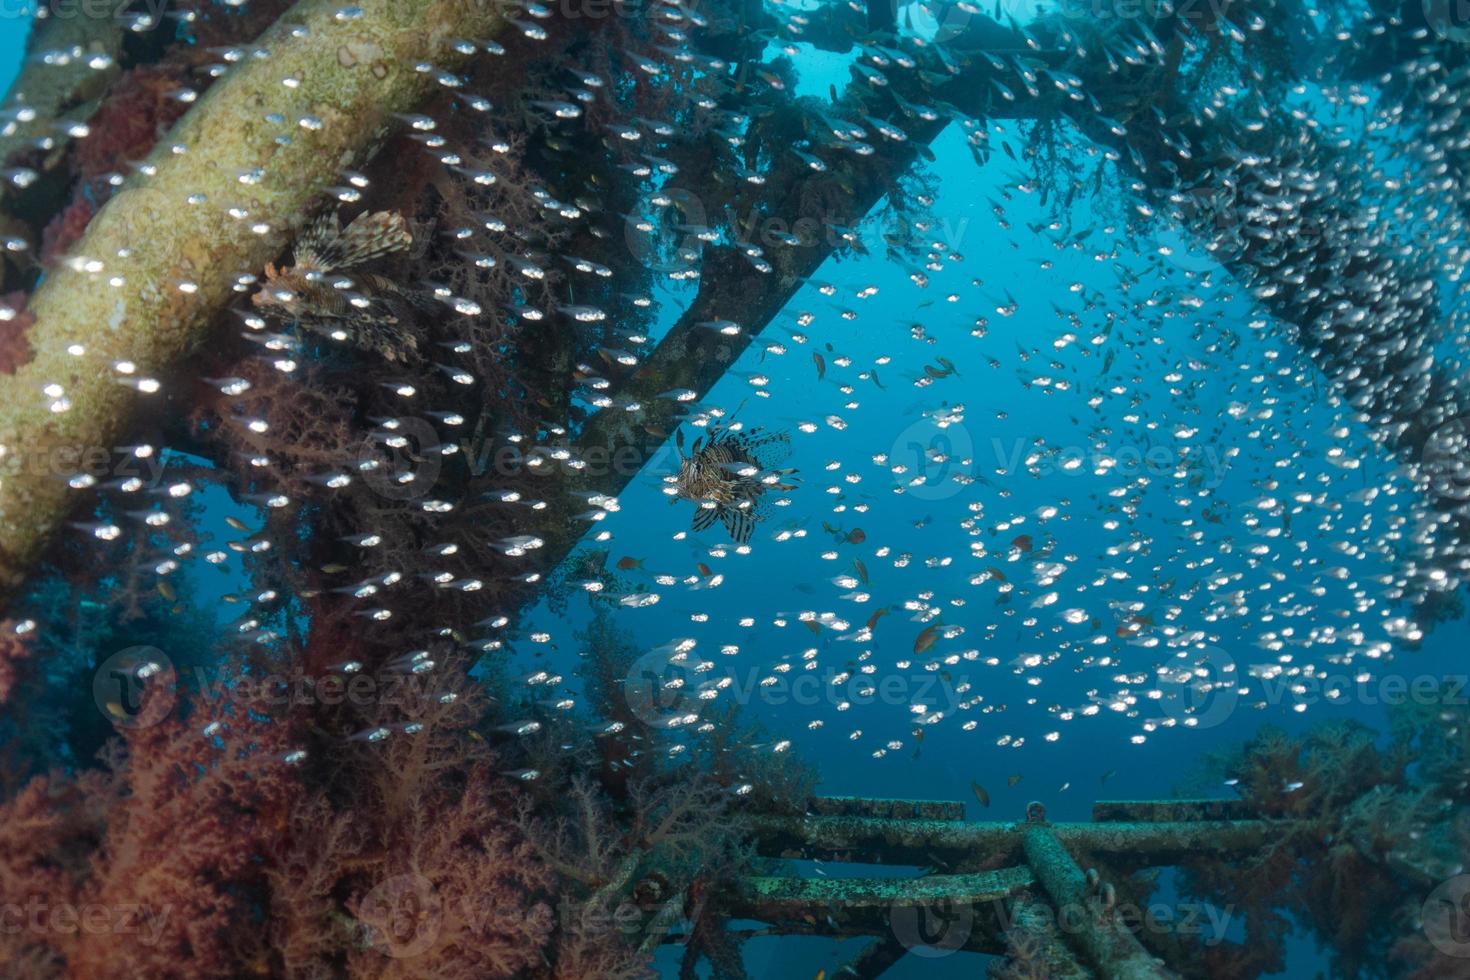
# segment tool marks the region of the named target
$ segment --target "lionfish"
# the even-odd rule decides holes
[[[410,248],[413,240],[402,215],[394,212],[363,213],[343,229],[335,209],[321,216],[299,236],[293,248],[293,264],[281,270],[267,263],[264,284],[251,300],[256,307],[296,321],[300,326],[378,353],[389,361],[408,360],[418,348],[411,329],[415,310],[423,305],[422,299],[383,275],[350,271],[376,258]]]
[[[708,435],[694,441],[690,456],[685,456],[682,430],[675,436],[681,459],[679,474],[673,481],[675,497],[695,501],[700,506],[693,519],[692,530],[706,530],[718,517],[736,543],[745,544],[749,541],[757,521],[764,519],[764,495],[770,490],[789,491],[796,486],[785,479],[797,470],[774,468],[790,454],[789,436],[784,433],[763,433],[759,427],[743,433],[723,428],[713,428]]]

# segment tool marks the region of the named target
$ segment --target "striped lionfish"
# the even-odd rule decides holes
[[[733,432],[725,428],[714,428],[708,436],[695,440],[689,456],[685,456],[682,430],[675,436],[681,459],[678,476],[672,480],[676,497],[693,501],[700,505],[691,524],[694,531],[703,531],[718,517],[736,543],[745,544],[749,541],[757,521],[764,519],[764,495],[770,490],[789,491],[796,486],[785,479],[797,470],[773,468],[789,454],[789,437],[784,433],[763,434],[759,427],[746,432]]]
[[[389,361],[408,360],[418,348],[411,328],[415,310],[423,305],[421,299],[386,277],[372,273],[348,272],[378,257],[410,248],[413,240],[402,215],[395,212],[362,213],[344,229],[335,210],[321,216],[299,236],[293,248],[293,264],[281,270],[269,263],[265,269],[266,282],[253,298],[255,307],[296,321],[302,327],[376,352]]]

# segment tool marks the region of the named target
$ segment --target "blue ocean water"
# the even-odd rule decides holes
[[[1295,732],[1331,717],[1387,729],[1387,705],[1410,697],[1413,685],[1462,673],[1466,623],[1444,622],[1415,649],[1335,669],[1298,691],[1249,679],[1250,665],[1290,666],[1306,634],[1346,625],[1358,585],[1393,568],[1383,556],[1345,555],[1342,579],[1273,559],[1258,570],[1261,590],[1253,616],[1210,621],[1209,682],[1237,678],[1241,692],[1192,693],[1188,683],[1164,683],[1165,700],[1149,702],[1156,644],[1117,641],[1105,600],[1137,602],[1158,625],[1202,608],[1177,596],[1188,584],[1238,572],[1248,536],[1219,551],[1219,533],[1200,514],[1248,512],[1264,495],[1259,480],[1284,471],[1289,492],[1342,496],[1392,479],[1394,465],[1375,451],[1365,432],[1326,406],[1317,372],[1206,252],[1191,251],[1187,235],[1168,228],[1125,242],[1129,203],[1080,195],[1060,227],[1002,151],[978,168],[957,126],[933,143],[934,225],[919,231],[877,208],[860,229],[869,254],[825,264],[707,398],[745,426],[791,433],[802,486],[758,528],[750,554],[739,554],[719,527],[691,534],[692,505],[660,493],[679,462],[673,445],[644,468],[586,546],[639,561],[628,588],[663,592],[656,606],[618,610],[613,618],[648,650],[685,638],[715,666],[701,678],[656,659],[629,687],[729,677],[728,696],[820,771],[823,794],[965,800],[972,819],[1020,819],[1029,800],[1043,801],[1051,819],[1089,820],[1093,800],[1235,795],[1203,770],[1204,757],[1246,741],[1266,722]],[[802,977],[838,968],[862,943],[789,938],[751,941],[745,949],[754,975]],[[1068,567],[1061,577],[1089,581],[1084,622],[1069,624],[1057,615],[1071,600],[1033,607],[1048,591],[1007,543],[1023,533]],[[1076,394],[1108,373],[1085,341],[1104,329],[1146,355],[1138,370],[1113,368],[1113,378],[1138,398],[1111,398],[1089,415]],[[931,239],[941,260],[922,289],[884,252],[883,232]],[[964,634],[923,656],[912,651],[923,624],[899,604],[922,590]],[[1137,475],[1146,477],[1130,549],[1120,546],[1111,491]],[[973,976],[975,956],[903,960],[892,976]],[[574,598],[567,612],[538,608],[527,628],[561,635],[598,600]],[[528,670],[558,662],[574,670],[580,652],[512,643]],[[1323,967],[1309,939],[1294,941],[1285,977],[1313,977]],[[1233,370],[1262,378],[1267,400],[1232,418],[1229,406],[1242,397]],[[971,576],[996,566],[1030,590],[1025,601],[1011,601],[995,579],[973,586]],[[1123,680],[1134,685],[1142,700],[1080,711]],[[1056,313],[1080,296],[1098,299],[1075,332]],[[859,651],[870,651],[876,694],[855,697]],[[700,577],[700,590],[657,589],[657,574]],[[1290,507],[1297,535],[1312,524],[1320,500]],[[824,62],[802,63],[804,87],[825,90]],[[991,146],[1025,144],[1016,126],[994,125]],[[1307,534],[1300,554],[1330,557],[1328,536]],[[882,606],[890,608],[867,642],[850,636]],[[1025,457],[1039,445],[1062,448],[1030,474]],[[944,356],[956,373],[932,382],[923,369]],[[1326,581],[1315,614],[1290,608]],[[801,615],[837,616],[841,624],[810,632]],[[659,297],[673,318],[688,295],[672,289]],[[1383,495],[1361,513],[1384,521],[1392,498]],[[1132,299],[1151,298],[1168,316],[1127,309]],[[1180,416],[1178,375],[1197,377]],[[972,779],[988,788],[991,806],[982,809],[969,789]],[[1218,432],[1184,423],[1197,419],[1233,418]],[[715,588],[696,568],[701,561],[724,580]],[[1240,343],[1223,357],[1217,345],[1229,331]],[[854,580],[853,558],[864,562],[869,581]],[[843,540],[856,527],[866,534],[860,545]],[[939,649],[962,658],[934,666]],[[775,340],[787,353],[762,353]]]
[[[615,608],[612,621],[649,652],[686,639],[711,666],[697,675],[664,655],[640,663],[626,685],[646,693],[674,677],[709,686],[769,731],[768,752],[816,766],[822,794],[965,801],[971,819],[1019,819],[1034,800],[1055,820],[1088,820],[1094,800],[1234,794],[1202,769],[1204,757],[1247,740],[1265,722],[1296,731],[1331,717],[1387,728],[1387,708],[1424,678],[1461,675],[1467,623],[1443,622],[1415,649],[1383,650],[1292,692],[1268,671],[1289,668],[1302,640],[1391,614],[1359,603],[1360,584],[1394,569],[1384,555],[1334,552],[1330,535],[1312,533],[1325,490],[1335,499],[1394,481],[1394,468],[1342,411],[1327,407],[1315,369],[1209,254],[1192,251],[1186,234],[1165,228],[1137,234],[1132,203],[1118,195],[1080,193],[1060,220],[1003,149],[978,166],[962,132],[953,125],[935,144],[920,193],[933,195],[917,219],[879,207],[855,229],[866,254],[826,262],[701,404],[746,428],[789,434],[800,483],[760,523],[747,554],[718,527],[692,533],[693,506],[664,492],[680,458],[672,439],[633,479],[614,514],[590,528],[582,549],[633,560],[618,576],[630,593],[659,593],[656,604]],[[535,607],[508,640],[510,674],[558,666],[575,692],[583,651],[566,641],[606,599],[572,590],[567,607]],[[746,961],[754,977],[830,976],[863,942],[783,937],[750,941]],[[908,957],[889,976],[974,976],[976,956]],[[1176,667],[1194,676],[1158,676],[1159,629],[1208,632]],[[848,65],[809,51],[799,59],[803,89],[820,94]],[[1254,615],[1225,619],[1207,609],[1215,590],[1250,589]],[[1314,976],[1323,964],[1307,939],[1293,943],[1285,978]],[[690,300],[693,288],[670,282],[656,296],[667,327]],[[219,494],[205,501],[204,527],[225,535],[224,518],[242,509]],[[1284,498],[1292,527],[1273,515],[1244,523],[1261,535],[1227,534],[1221,525],[1273,507]],[[24,32],[1,30],[0,64],[15,74]],[[1357,504],[1360,520],[1386,521],[1394,499],[1387,493]],[[989,144],[1020,148],[1028,139],[1016,124],[994,123]],[[921,263],[890,259],[890,240],[923,243]],[[1301,543],[1248,559],[1250,548],[1285,535]],[[1088,157],[1086,142],[1074,134],[1059,152]],[[1113,395],[1090,407],[1080,393],[1097,389]],[[1289,477],[1278,492],[1261,487],[1270,475]],[[972,781],[988,788],[988,808],[971,793]],[[930,647],[919,639],[933,625],[943,632]],[[231,586],[212,576],[205,598]],[[1147,623],[1136,635],[1119,634],[1130,620]],[[666,975],[677,975],[676,955],[666,950]],[[1265,400],[1240,393],[1243,376]],[[1293,552],[1323,564],[1291,563]]]

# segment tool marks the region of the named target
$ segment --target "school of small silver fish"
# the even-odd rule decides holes
[[[809,671],[833,687],[870,695],[885,676],[945,677],[954,697],[836,710],[853,721],[843,735],[873,757],[908,755],[935,726],[953,726],[997,747],[1023,746],[1021,714],[1044,713],[1054,742],[1099,716],[1128,719],[1133,744],[1197,719],[1165,702],[1228,687],[1245,706],[1267,707],[1260,685],[1371,672],[1423,637],[1419,605],[1460,589],[1470,562],[1470,400],[1458,381],[1464,342],[1470,62],[1438,54],[1429,31],[1383,77],[1343,78],[1371,39],[1399,27],[1367,7],[1315,12],[1313,75],[1273,89],[1262,73],[1219,73],[1183,113],[1128,105],[1108,79],[1163,60],[1166,49],[1143,22],[984,18],[1021,47],[1009,49],[940,25],[982,12],[963,3],[901,5],[896,31],[856,42],[847,67],[868,111],[855,120],[819,108],[790,154],[817,174],[943,120],[960,139],[933,144],[945,167],[974,155],[973,188],[920,189],[906,218],[914,240],[882,252],[882,210],[836,231],[847,263],[804,276],[769,328],[730,309],[700,326],[720,338],[754,340],[713,390],[674,389],[676,461],[633,481],[621,494],[583,493],[583,549],[633,556],[573,584],[623,617],[688,615],[664,649],[690,710],[667,721],[673,756],[710,725],[704,709],[740,695],[736,664],[767,688]],[[762,188],[767,165],[740,152],[751,114],[784,94],[813,50],[808,5],[771,1],[766,64],[733,66],[697,43],[708,16],[686,0],[657,0],[617,75],[569,62],[565,91],[536,93],[523,124],[555,140],[556,126],[598,126],[627,159],[618,177],[644,192],[644,209],[608,217],[597,200],[564,201],[542,189],[526,215],[485,219],[497,247],[466,244],[466,261],[524,283],[517,322],[548,331],[560,317],[608,328],[602,365],[578,364],[578,403],[634,429],[649,407],[619,387],[659,344],[659,331],[621,328],[577,292],[611,270],[550,245],[531,225],[552,211],[571,224],[601,222],[652,254],[675,233],[655,304],[688,304],[710,249],[739,252],[747,278],[770,275],[779,252],[806,247],[793,232],[749,239],[730,213],[695,219],[663,189],[677,169],[658,149],[693,125],[723,149],[718,179]],[[363,355],[409,366],[439,357],[413,324],[425,316],[491,316],[441,283],[398,283],[373,272],[372,262],[415,246],[407,219],[390,211],[338,216],[366,182],[344,173],[339,195],[299,237],[287,261],[242,275],[245,329],[279,371],[293,372],[307,356],[298,328]],[[495,609],[480,623],[441,623],[490,655],[530,658],[577,646],[570,628]],[[553,509],[509,491],[492,505],[520,508],[522,530],[490,546],[544,583]],[[991,117],[939,99],[925,105],[894,91],[903,78],[931,86],[979,69]],[[401,572],[377,569],[354,586],[367,621],[387,619],[413,602]],[[455,453],[461,417],[417,403],[406,380],[404,416],[382,421],[377,434],[391,446],[408,418],[431,420],[440,451]],[[405,118],[448,179],[491,185],[496,175],[434,141],[434,118]],[[549,667],[524,675],[528,698],[570,712],[584,700],[576,677]],[[508,434],[530,459],[576,467],[576,431]],[[259,643],[281,640],[278,595],[257,593],[236,628]],[[1047,97],[1070,114],[1035,140],[1001,109]],[[543,43],[556,20],[540,2],[507,3],[520,44]],[[616,115],[623,84],[663,90],[668,121]],[[1236,56],[1269,27],[1249,10],[1223,24],[1210,43]],[[219,565],[229,554],[181,544],[158,560],[161,579],[195,558]],[[625,517],[635,494],[669,498],[667,527]],[[415,500],[426,526],[464,503],[429,495]],[[1238,140],[1205,150],[1197,136],[1228,116]],[[117,379],[148,395],[161,384],[119,361]],[[1028,282],[990,273],[995,254],[1033,270]],[[982,197],[983,230],[945,222]],[[741,642],[755,628],[791,637],[780,650]],[[464,359],[432,368],[472,386],[477,370]],[[327,489],[361,479],[377,464],[364,458],[358,471],[324,474]],[[552,267],[572,277],[552,302],[538,299]],[[1083,697],[1049,695],[1068,672],[1086,678]],[[475,593],[484,582],[448,573],[432,587]],[[486,111],[459,75],[444,76],[470,111]],[[179,482],[144,520],[167,523],[166,504],[192,491]],[[229,550],[258,555],[274,543],[249,533]],[[114,523],[76,523],[104,542],[122,533]],[[1158,183],[1157,147],[1184,183]],[[228,398],[246,394],[247,380],[210,379]],[[292,503],[286,490],[249,501],[267,510]],[[464,40],[485,59],[504,53],[498,41]],[[698,72],[703,85],[674,86],[672,70]],[[404,670],[433,669],[419,650],[405,655]],[[352,540],[366,553],[378,542],[368,526]],[[785,731],[768,748],[785,753],[796,733]]]

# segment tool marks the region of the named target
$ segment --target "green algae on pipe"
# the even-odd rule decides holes
[[[338,0],[301,0],[253,45],[269,56],[246,59],[215,84],[159,144],[146,163],[100,211],[83,236],[32,297],[31,361],[0,381],[0,601],[10,598],[73,502],[66,478],[78,468],[76,461],[110,451],[122,436],[136,399],[149,398],[123,382],[161,376],[202,341],[213,318],[233,297],[241,276],[256,273],[282,250],[314,200],[369,151],[397,113],[413,109],[435,89],[437,70],[456,70],[467,57],[457,39],[484,40],[504,26],[500,6],[487,0],[362,0],[351,7]],[[137,365],[131,376],[118,373],[119,361]]]
[[[758,816],[753,819],[762,853],[786,854],[796,852],[851,853],[893,864],[931,864],[931,853],[981,855],[998,860],[1019,857],[1025,824],[865,817],[785,816]],[[1261,848],[1290,826],[1289,822],[1200,820],[1183,822],[1139,823],[1051,823],[1050,828],[1063,843],[1105,853],[1119,853],[1160,865],[1190,855],[1246,853]]]
[[[1028,868],[1020,866],[972,874],[932,875],[915,878],[805,878],[774,876],[747,876],[736,881],[734,902],[741,911],[751,913],[757,918],[769,920],[836,905],[844,909],[914,907],[945,901],[972,906],[1003,900],[1019,890],[1033,885],[1036,879]]]
[[[1146,951],[1137,938],[1091,895],[1085,874],[1048,825],[1037,822],[1024,825],[1021,833],[1027,863],[1066,925],[1065,932],[1068,939],[1078,946],[1104,980],[1166,980],[1175,976]]]
[[[966,808],[962,802],[935,800],[918,800],[833,796],[814,797],[808,804],[808,812],[815,816],[851,816],[890,819],[928,819],[946,821],[964,821]]]

